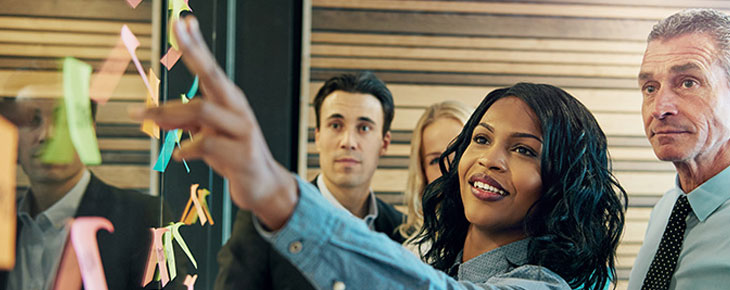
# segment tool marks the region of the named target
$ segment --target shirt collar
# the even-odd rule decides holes
[[[708,218],[712,213],[730,198],[730,174],[730,166],[729,166],[696,188],[688,194],[685,194],[681,188],[679,182],[679,177],[676,178],[674,190],[677,198],[681,195],[686,195],[693,212],[700,221],[702,222]]]
[[[67,220],[75,215],[84,193],[90,181],[91,175],[88,170],[85,170],[81,178],[72,189],[68,192],[59,200],[50,207],[36,217],[36,219],[43,215],[52,223],[55,228],[61,228],[65,226]],[[30,203],[32,199],[30,190],[20,199],[18,207],[18,215],[26,215],[30,216]]]
[[[323,175],[319,174],[316,180],[317,186],[324,197],[328,201],[336,207],[346,211],[351,214],[334,196],[329,190],[325,184]],[[378,215],[378,211],[376,198],[372,190],[369,191],[368,206],[368,213],[363,219],[370,228],[373,229],[374,221]]]
[[[477,283],[484,282],[493,276],[506,272],[516,266],[520,266],[527,263],[527,256],[528,248],[531,238],[526,238],[521,240],[502,246],[482,254],[463,263],[461,263],[463,251],[459,253],[455,262],[450,271],[458,269],[457,280],[464,280]]]

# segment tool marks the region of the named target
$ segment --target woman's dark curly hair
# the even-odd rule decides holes
[[[492,91],[483,100],[469,120],[462,131],[441,155],[440,168],[443,175],[426,187],[423,197],[424,224],[419,234],[419,243],[430,242],[432,247],[422,255],[435,267],[445,271],[451,267],[463,246],[470,223],[466,219],[460,193],[460,183],[457,170],[462,155],[470,143],[473,131],[491,105],[503,97],[516,97],[522,100],[532,109],[539,120],[543,135],[541,162],[542,196],[530,207],[524,221],[524,231],[532,240],[529,245],[528,264],[543,266],[558,274],[573,287],[596,288],[603,289],[604,285],[615,277],[615,251],[622,233],[627,199],[626,193],[612,174],[605,136],[590,111],[571,95],[559,88],[544,84],[519,83],[513,86]],[[453,160],[446,159],[453,153]]]

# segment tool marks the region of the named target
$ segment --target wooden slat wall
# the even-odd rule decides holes
[[[515,3],[511,1],[398,1],[362,0],[358,1],[312,0],[309,106],[307,176],[311,179],[318,171],[318,155],[313,144],[314,113],[310,101],[326,79],[339,73],[370,70],[387,82],[395,97],[396,111],[392,126],[394,141],[387,155],[382,158],[372,185],[379,196],[396,205],[404,204],[401,193],[405,188],[411,131],[424,109],[430,104],[449,99],[456,99],[475,106],[492,89],[524,81],[555,84],[565,89],[578,98],[593,112],[608,136],[615,174],[630,195],[625,235],[619,248],[618,289],[625,289],[629,272],[642,241],[652,206],[674,182],[674,169],[672,165],[657,160],[644,136],[640,114],[641,96],[636,80],[648,32],[658,20],[693,4],[728,10],[729,4],[715,1],[702,1],[690,4],[679,1],[648,1],[639,5],[634,1],[580,0],[572,1],[550,0],[531,3]]]
[[[27,96],[43,98],[61,98],[61,76],[58,59],[67,56],[73,56],[92,65],[96,73],[117,42],[122,25],[126,24],[137,37],[141,44],[136,53],[145,69],[153,65],[158,72],[158,62],[151,56],[159,54],[153,49],[152,12],[153,1],[144,1],[135,9],[130,8],[125,1],[95,1],[81,0],[59,1],[45,1],[29,5],[27,1],[7,0],[0,9],[0,97],[15,97],[21,89],[32,86],[33,90]],[[146,95],[146,89],[132,63],[107,104],[98,106],[97,117],[97,132],[103,163],[89,168],[102,179],[116,186],[149,192],[150,180],[150,157],[151,139],[139,131],[139,123],[129,120],[126,107],[130,104],[143,102]],[[18,170],[17,184],[19,192],[23,192],[28,185],[28,179],[22,170]]]

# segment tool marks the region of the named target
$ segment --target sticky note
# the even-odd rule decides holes
[[[177,271],[175,257],[173,247],[173,237],[172,233],[168,230],[163,233],[163,246],[167,263],[167,266],[169,270],[169,276],[170,280],[174,280],[177,275]]]
[[[197,184],[191,185],[191,192],[190,197],[186,205],[182,216],[179,222],[189,225],[193,223],[200,217],[201,225],[204,225],[206,221],[209,221],[212,226],[214,223],[209,211],[207,203],[205,197],[211,193],[206,189],[199,189]],[[194,206],[197,211],[191,211]]]
[[[197,93],[199,84],[199,79],[197,75],[196,75],[190,89],[189,90],[186,95],[188,99],[190,99],[194,98]]]
[[[170,47],[167,52],[160,60],[161,63],[165,66],[168,71],[178,62],[181,57],[182,53],[174,48],[175,47]]]
[[[187,285],[187,290],[194,290],[194,285],[196,281],[197,277],[197,274],[191,276],[188,274],[185,279],[183,283],[186,287]]]
[[[15,262],[16,224],[16,210],[15,187],[16,180],[18,132],[16,127],[8,120],[0,116],[0,150],[0,270],[9,270],[13,268]]]
[[[164,172],[168,164],[174,149],[176,143],[177,133],[179,129],[175,129],[173,130],[167,131],[165,139],[157,160],[153,168],[155,170],[160,172]]]
[[[63,81],[64,99],[67,116],[68,127],[72,142],[82,162],[89,165],[94,165],[101,164],[101,157],[91,114],[91,105],[89,95],[89,84],[92,69],[90,65],[71,57],[65,57],[63,67]]]
[[[132,60],[130,54],[126,51],[124,43],[120,37],[108,56],[97,73],[93,75],[91,80],[90,97],[99,104],[105,104],[111,96],[118,85],[131,60]]]
[[[107,289],[106,279],[98,248],[97,238],[96,234],[98,230],[103,229],[113,233],[114,228],[111,222],[105,218],[101,217],[79,217],[74,220],[70,229],[70,239],[75,251],[84,287],[84,289],[99,289],[103,290]]]
[[[66,241],[55,279],[53,289],[56,290],[77,289],[81,289],[82,283],[82,279],[77,257],[69,236]],[[67,227],[70,229],[73,222],[73,219],[67,222]]]
[[[198,199],[197,192],[198,184],[195,184],[191,185],[190,193],[190,197],[193,201],[195,208],[200,220],[201,226],[205,224],[207,221],[207,215],[204,214],[203,209]]]
[[[142,1],[143,0],[126,0],[126,1],[132,8],[136,8]]]
[[[66,164],[71,163],[76,153],[73,143],[72,143],[68,126],[66,107],[65,103],[62,98],[53,110],[53,124],[54,126],[48,141],[44,146],[42,150],[41,160],[43,163],[54,164]]]
[[[159,273],[163,288],[169,281],[169,279],[164,250],[162,242],[163,234],[170,230],[166,228],[151,228],[152,236],[152,243],[150,243],[150,248],[148,253],[148,257],[141,285],[143,287],[150,283],[153,279],[155,267],[159,267]]]
[[[215,225],[214,224],[213,220],[210,214],[209,208],[207,203],[206,198],[210,193],[211,192],[206,189],[198,189],[197,191],[198,195],[198,199],[200,202],[203,209],[203,211],[208,220],[211,225]]]
[[[169,279],[172,280],[177,276],[177,270],[175,258],[173,250],[173,241],[177,242],[183,250],[194,266],[197,270],[197,264],[181,234],[179,233],[179,229],[184,223],[178,222],[165,227],[168,231],[163,232],[163,245],[167,262],[167,266],[169,270]]]
[[[197,263],[195,259],[191,253],[187,245],[179,231],[179,228],[184,224],[180,222],[179,222],[170,226],[172,232],[175,240],[180,246],[181,248],[192,263],[197,270]]]
[[[155,75],[152,69],[149,69],[148,78],[153,90],[154,95],[150,95],[149,92],[146,99],[146,107],[148,108],[155,107],[159,106],[159,88],[160,82],[159,78]],[[160,130],[158,125],[153,121],[149,119],[145,119],[141,126],[141,131],[145,133],[151,137],[158,139],[160,138],[159,133]]]
[[[122,40],[126,47],[128,52],[132,59],[136,67],[138,72],[146,86],[148,90],[149,95],[155,95],[147,78],[140,62],[136,55],[136,48],[139,47],[140,43],[128,27],[124,25],[121,31],[121,36]]]
[[[169,26],[169,42],[171,46],[177,50],[179,50],[176,39],[173,29],[173,23],[179,20],[180,14],[183,11],[191,11],[193,10],[189,7],[188,0],[168,0],[168,9],[171,10],[171,14]]]

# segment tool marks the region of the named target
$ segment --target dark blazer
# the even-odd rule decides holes
[[[215,290],[243,289],[315,289],[300,271],[274,249],[271,244],[262,238],[254,228],[251,211],[239,210],[233,227],[233,231],[230,239],[221,249],[218,254],[219,272],[215,284]],[[404,215],[388,204],[377,198],[378,216],[374,222],[375,230],[386,234],[392,239],[399,243],[403,243],[404,239],[395,229],[404,221]],[[316,182],[311,182],[317,187]]]
[[[100,230],[97,234],[98,246],[107,282],[108,288],[112,290],[143,289],[140,285],[151,240],[150,227],[159,227],[161,223],[160,206],[160,198],[133,191],[120,189],[109,185],[100,180],[92,174],[90,181],[77,210],[76,217],[91,216],[98,216],[107,218],[114,225],[114,232],[110,233],[105,230]],[[0,276],[0,290],[7,289],[8,272],[1,271]],[[157,289],[154,281],[148,288]],[[166,213],[166,220],[171,220],[169,213]],[[20,222],[17,233],[20,233]]]

